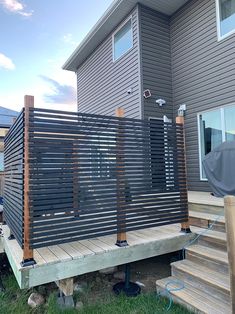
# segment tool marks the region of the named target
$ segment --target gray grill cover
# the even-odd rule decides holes
[[[222,197],[226,195],[235,195],[235,141],[230,142],[225,142],[223,143],[208,154],[207,154],[202,162],[208,181],[214,195],[218,197]]]

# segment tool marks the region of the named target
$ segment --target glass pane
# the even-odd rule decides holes
[[[118,59],[120,57],[126,52],[133,46],[132,25],[132,23],[130,19],[115,35],[114,38],[114,60]]]
[[[221,111],[219,110],[214,110],[216,111],[207,112],[200,115],[200,129],[201,151],[201,155],[202,159],[210,152],[216,147],[222,143],[222,134],[221,115]],[[202,172],[203,178],[205,178],[204,169]]]
[[[7,133],[9,129],[10,128],[0,128],[0,137],[5,137],[5,136]]]
[[[230,106],[232,107],[227,107],[224,109],[225,123],[225,135],[226,141],[235,141],[235,106]]]
[[[0,152],[0,171],[4,171],[4,153],[2,152]]]
[[[233,30],[235,30],[235,0],[220,0],[220,30],[221,36],[225,35]]]

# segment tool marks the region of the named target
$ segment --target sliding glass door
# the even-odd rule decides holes
[[[200,164],[200,174],[201,180],[207,180],[202,165],[202,161],[205,156],[215,148],[225,141],[235,141],[235,105],[229,106],[220,108],[215,110],[204,112],[198,115],[199,137],[199,142]]]

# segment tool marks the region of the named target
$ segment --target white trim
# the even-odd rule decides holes
[[[222,107],[220,108],[221,116],[221,121],[222,137],[222,142],[225,142],[226,141],[225,130],[225,118],[224,111],[224,107]]]
[[[113,62],[115,62],[119,60],[124,56],[132,49],[133,49],[134,45],[133,27],[133,18],[132,14],[127,18],[125,19],[113,33],[112,36],[112,52]],[[117,58],[115,60],[114,49],[114,38],[115,36],[129,21],[131,21],[131,25],[132,41],[132,45],[127,51]]]
[[[235,106],[235,103],[232,103],[222,106],[215,107],[211,109],[200,112],[197,115],[198,134],[198,140],[199,158],[199,163],[200,177],[200,181],[209,181],[205,178],[203,178],[202,173],[202,159],[201,138],[200,119],[200,116],[201,114],[211,112],[216,110],[220,110],[221,121],[222,137],[222,142],[224,142],[226,141],[225,130],[225,117],[224,110],[229,107]]]
[[[201,134],[200,121],[200,117],[201,113],[198,113],[197,116],[198,133],[198,141],[199,157],[199,165],[200,177],[200,181],[207,181],[207,179],[203,178],[202,173],[202,156],[201,152],[202,154],[201,145]]]
[[[145,110],[144,105],[143,88],[143,84],[142,65],[142,57],[141,32],[141,24],[140,20],[141,18],[140,14],[141,14],[140,10],[141,10],[139,5],[138,4],[136,9],[137,11],[137,33],[138,59],[138,69],[139,93],[139,110],[140,114],[139,118],[142,119],[144,119]]]
[[[221,29],[220,12],[220,8],[219,1],[221,0],[215,0],[216,8],[216,16],[217,32],[217,36],[218,42],[221,41],[226,38],[235,33],[235,28],[231,31],[222,36],[221,35]]]

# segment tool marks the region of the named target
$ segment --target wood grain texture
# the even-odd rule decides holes
[[[74,285],[74,281],[73,277],[71,278],[67,278],[62,280],[56,281],[56,284],[60,290],[64,293],[65,296],[69,296],[73,295]]]
[[[30,247],[29,238],[30,240],[30,214],[29,193],[29,174],[30,176],[29,167],[29,110],[34,107],[34,96],[25,95],[24,99],[25,113],[25,120],[24,147],[24,241],[23,260],[33,259],[33,251]]]
[[[224,198],[225,210],[225,221],[226,225],[227,241],[228,256],[229,264],[230,282],[232,310],[233,314],[235,313],[235,197],[233,196],[227,196]]]
[[[4,226],[4,235],[3,240],[5,249],[18,282],[21,288],[28,288],[55,281],[64,279],[99,270],[105,268],[124,264],[176,251],[181,249],[196,236],[193,234],[183,234],[179,232],[180,228],[180,224],[165,227],[165,226],[143,230],[139,233],[132,231],[127,233],[129,241],[128,246],[121,248],[113,245],[115,235],[101,237],[90,240],[76,241],[67,244],[51,247],[35,249],[35,253],[34,258],[37,264],[23,269],[20,264],[22,257],[22,250],[15,239],[10,241],[6,238],[9,231],[8,226]]]
[[[126,226],[125,221],[125,213],[122,208],[122,203],[124,202],[123,198],[123,194],[125,193],[124,169],[123,161],[123,147],[122,149],[123,143],[122,133],[121,126],[118,130],[117,139],[117,165],[119,169],[117,173],[117,225],[118,229],[121,228],[125,229]],[[118,232],[117,235],[117,243],[122,243],[126,241],[127,240],[126,236],[126,232]],[[116,117],[121,118],[123,118],[125,113],[123,108],[120,107],[116,109]]]
[[[186,147],[185,136],[184,121],[184,117],[182,116],[177,116],[176,119],[176,124],[178,124],[182,126],[183,128],[183,141],[181,145],[182,145],[183,152],[181,158],[182,158],[182,162],[179,164],[182,164],[182,168],[184,168],[179,171],[183,176],[184,180],[184,184],[179,185],[180,189],[181,189],[180,193],[182,198],[185,199],[186,199],[187,205],[187,210],[188,208],[188,198],[187,175],[186,156]],[[188,220],[181,223],[181,227],[184,231],[185,230],[190,228],[189,219],[189,215],[188,215],[187,219]],[[181,144],[177,142],[177,146]],[[180,136],[180,140],[182,139]]]

